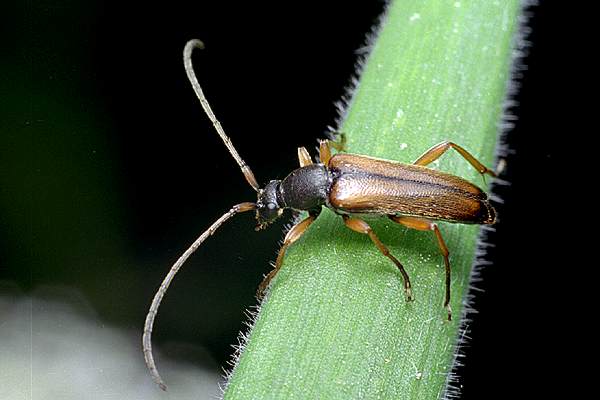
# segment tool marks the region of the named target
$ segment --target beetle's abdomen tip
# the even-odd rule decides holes
[[[481,213],[481,224],[492,225],[496,223],[497,216],[496,212],[494,208],[489,202],[485,201],[486,202],[482,202],[483,208],[482,206]]]

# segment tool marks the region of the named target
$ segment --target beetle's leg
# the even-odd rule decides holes
[[[444,259],[445,267],[445,295],[444,306],[447,310],[448,314],[448,319],[450,322],[452,314],[450,303],[450,298],[451,294],[450,290],[451,276],[451,269],[449,259],[449,251],[442,236],[437,224],[426,219],[411,217],[389,216],[390,219],[409,228],[424,231],[431,231],[435,234],[438,244],[440,250]]]
[[[366,222],[360,219],[351,217],[347,215],[342,215],[345,225],[352,230],[369,236],[369,237],[380,251],[384,255],[390,259],[397,267],[402,275],[404,280],[404,285],[407,301],[412,301],[413,299],[410,280],[408,275],[401,263],[390,253],[388,248],[381,242],[372,229]]]
[[[280,269],[283,262],[286,250],[291,244],[298,240],[320,213],[320,211],[311,212],[308,217],[295,225],[289,230],[279,251],[274,268],[265,277],[259,286],[257,292],[257,297],[261,300],[270,282]]]
[[[445,141],[434,146],[428,150],[413,163],[417,165],[425,166],[436,160],[444,154],[448,149],[453,148],[477,170],[481,175],[487,174],[493,177],[496,176],[495,172],[487,168],[465,149],[453,142]]]
[[[328,140],[320,140],[319,143],[319,156],[320,162],[327,166],[331,157],[331,153],[330,146],[331,142]]]
[[[345,133],[341,132],[342,133],[336,133],[336,135],[339,135],[340,139],[339,141],[334,141],[326,139],[319,141],[319,159],[323,164],[328,165],[329,161],[331,157],[331,149],[332,147],[339,152],[345,151],[346,145],[346,137]]]
[[[298,156],[300,167],[304,167],[312,164],[312,161],[310,155],[305,147],[299,147],[298,150]]]
[[[330,146],[337,150],[338,152],[342,152],[346,151],[346,146],[347,140],[345,132],[334,132],[333,135],[339,137],[339,140],[330,140]]]

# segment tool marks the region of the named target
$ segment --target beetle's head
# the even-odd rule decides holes
[[[284,208],[279,203],[277,197],[278,188],[280,181],[276,180],[272,180],[262,189],[258,190],[258,198],[256,204],[256,217],[258,225],[257,225],[256,230],[260,230],[265,228],[283,214]]]

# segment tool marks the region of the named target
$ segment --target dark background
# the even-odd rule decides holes
[[[13,18],[0,28],[4,39],[1,81],[7,92],[0,100],[3,123],[0,254],[0,292],[23,294],[44,287],[75,287],[107,323],[141,331],[148,303],[167,268],[198,234],[234,203],[254,200],[254,195],[211,128],[186,80],[180,56],[187,39],[202,38],[208,49],[195,56],[197,73],[214,110],[259,181],[281,177],[296,166],[296,147],[314,145],[336,118],[335,104],[354,70],[355,52],[383,8],[383,2],[307,2],[297,6],[259,2],[236,4],[218,2],[105,4],[101,2],[39,1],[10,9]],[[549,327],[564,315],[557,285],[554,222],[547,217],[555,209],[552,177],[557,168],[557,135],[568,117],[557,101],[562,90],[557,55],[565,51],[554,25],[560,14],[557,4],[546,2],[530,9],[530,45],[512,113],[519,119],[505,138],[511,149],[504,178],[512,184],[494,189],[505,202],[497,207],[502,218],[490,240],[497,246],[488,253],[490,264],[482,269],[474,306],[479,313],[472,317],[464,367],[457,369],[463,399],[489,398],[490,390],[499,396],[511,396],[515,389],[540,395],[554,369],[544,343]],[[218,365],[224,365],[243,325],[245,309],[255,304],[254,291],[277,251],[283,224],[255,235],[251,215],[243,215],[226,226],[202,250],[202,265],[188,265],[169,293],[156,325],[155,339],[171,356],[199,360],[195,352],[168,345],[169,341],[195,342],[205,346]]]

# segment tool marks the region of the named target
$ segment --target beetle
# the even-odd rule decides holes
[[[408,164],[360,155],[344,153],[345,135],[338,141],[320,140],[318,162],[313,162],[305,147],[298,148],[299,167],[281,180],[271,180],[261,189],[250,168],[239,155],[214,114],[196,78],[191,60],[192,50],[205,48],[201,40],[193,39],[186,44],[183,56],[186,73],[203,108],[227,148],[239,166],[247,182],[257,193],[257,202],[246,202],[235,205],[211,225],[180,257],[171,268],[156,293],[146,317],[142,341],[145,360],[154,381],[165,391],[166,387],[159,374],[152,355],[151,337],[154,321],[160,304],[174,276],[193,252],[227,220],[239,213],[254,211],[257,222],[256,230],[264,229],[288,209],[308,212],[308,216],[296,224],[287,232],[273,268],[265,277],[259,286],[257,294],[260,299],[281,267],[288,247],[298,240],[319,215],[324,206],[341,216],[345,225],[353,231],[367,235],[380,252],[395,264],[403,278],[404,290],[407,302],[413,300],[410,278],[404,267],[382,242],[361,215],[368,214],[385,216],[407,228],[433,232],[443,258],[445,267],[445,293],[444,306],[451,321],[450,294],[451,269],[448,250],[436,221],[467,224],[495,224],[496,213],[485,192],[465,179],[426,167],[450,149],[454,149],[482,175],[497,176],[462,147],[452,142],[446,141],[433,146],[412,164]],[[338,154],[332,155],[331,148],[338,150]]]

